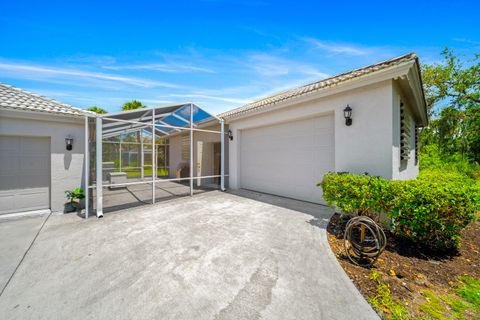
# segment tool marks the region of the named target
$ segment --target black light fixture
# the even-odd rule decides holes
[[[231,142],[233,139],[233,134],[231,130],[228,130],[228,137]]]
[[[71,151],[73,148],[73,138],[69,136],[65,138],[66,148],[66,150]]]
[[[343,110],[345,119],[346,119],[346,123],[345,121],[346,126],[348,126],[352,125],[352,109],[347,103],[347,107]]]

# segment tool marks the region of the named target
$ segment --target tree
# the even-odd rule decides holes
[[[131,100],[133,101],[127,102],[122,106],[122,111],[134,110],[136,109],[145,108],[145,107],[140,101],[136,100]]]
[[[476,54],[473,59],[463,62],[448,48],[442,51],[443,62],[423,66],[422,71],[423,79],[429,117],[431,118],[430,125],[421,132],[421,139],[422,145],[437,144],[440,151],[447,155],[460,154],[476,162],[480,162],[480,55]]]
[[[480,105],[480,54],[476,54],[474,58],[468,61],[470,65],[466,66],[450,49],[446,48],[441,53],[444,58],[443,63],[436,63],[429,65],[424,65],[422,69],[422,73],[429,114],[433,115],[433,107],[439,103],[446,102],[450,106],[460,110],[464,110],[476,106]]]
[[[106,114],[107,112],[106,110],[97,106],[93,106],[86,109],[86,110],[94,112],[98,114]]]

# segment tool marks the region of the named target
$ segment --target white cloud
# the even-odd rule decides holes
[[[212,69],[190,65],[182,64],[170,64],[152,63],[150,64],[139,64],[117,65],[111,65],[103,66],[102,68],[113,70],[151,70],[172,73],[195,72],[212,73],[216,72]]]
[[[306,75],[310,77],[324,78],[329,76],[325,73],[318,70],[313,65],[290,59],[284,58],[280,56],[268,54],[254,54],[249,56],[246,66],[256,71],[259,75],[272,78],[284,76],[301,75]]]
[[[316,48],[332,53],[339,54],[351,55],[355,56],[368,54],[368,50],[361,48],[357,46],[349,45],[324,41],[312,38],[303,38],[304,41],[312,45]]]
[[[110,82],[121,83],[134,86],[148,88],[156,87],[173,88],[179,88],[180,86],[174,84],[147,79],[131,77],[113,74],[100,73],[96,72],[84,71],[76,69],[65,69],[48,66],[37,66],[24,64],[10,63],[0,63],[0,75],[2,70],[10,77],[25,79],[25,78],[35,80],[40,79],[47,80],[51,79],[58,82],[59,81],[66,78],[70,80],[77,79],[89,80],[87,79],[100,80]]]
[[[233,98],[221,96],[216,96],[201,94],[197,94],[194,93],[190,94],[171,94],[166,96],[171,97],[173,97],[191,99],[189,98],[198,99],[212,100],[226,102],[230,103],[243,104],[250,102],[251,100],[239,98]]]

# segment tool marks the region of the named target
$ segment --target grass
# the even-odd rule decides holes
[[[451,292],[444,294],[439,294],[429,290],[424,290],[422,293],[426,301],[419,306],[419,316],[414,316],[410,314],[407,307],[400,302],[393,299],[391,293],[389,285],[380,280],[380,273],[372,270],[371,279],[377,284],[377,295],[368,299],[374,308],[381,314],[384,319],[395,320],[400,320],[415,319],[419,320],[428,319],[442,320],[453,319],[480,319],[480,278],[460,277],[457,285],[452,288]]]
[[[480,278],[476,279],[467,277],[460,277],[461,285],[458,286],[456,293],[474,306],[477,311],[480,311]]]
[[[377,311],[384,315],[385,319],[398,320],[404,320],[411,319],[408,311],[407,307],[398,302],[393,300],[391,293],[390,288],[388,284],[384,283],[380,280],[380,274],[374,270],[371,274],[371,279],[376,282],[377,286],[377,296],[369,298],[368,300]]]
[[[470,319],[474,318],[478,320],[480,308],[478,301],[480,293],[478,286],[480,279],[469,278],[465,277],[460,283],[455,293],[441,295],[435,294],[429,290],[424,290],[422,293],[427,301],[420,305],[420,309],[427,318],[426,319],[444,320],[451,319]]]
[[[127,178],[138,178],[141,176],[141,172],[139,168],[134,168],[124,167],[126,168],[122,168],[122,172],[128,173],[127,174]],[[167,168],[157,168],[157,176],[169,176],[169,169]],[[152,174],[152,170],[153,169],[149,168],[148,169],[144,169],[144,175],[147,176],[151,176]]]

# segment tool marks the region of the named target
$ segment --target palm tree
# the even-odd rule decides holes
[[[124,103],[124,104],[122,107],[122,111],[134,110],[144,108],[146,107],[139,101],[137,100],[132,100],[132,101]],[[135,133],[129,133],[125,139],[125,140],[134,139],[136,140],[134,141],[140,141],[140,131],[136,131]],[[139,150],[138,152],[140,153],[141,151]],[[138,146],[139,148],[141,147],[139,146]],[[135,139],[134,137],[135,135]]]
[[[122,106],[122,111],[134,110],[136,109],[145,108],[145,107],[140,101],[136,100],[131,100],[133,101],[127,102]]]
[[[86,110],[94,112],[98,114],[106,114],[107,112],[106,110],[100,107],[96,106],[93,106],[86,109]]]

